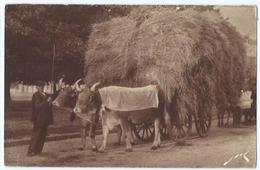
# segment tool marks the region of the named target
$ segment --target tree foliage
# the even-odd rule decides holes
[[[6,73],[7,71],[11,80],[18,79],[26,81],[34,81],[38,79],[46,80],[50,80],[51,76],[51,66],[54,47],[55,45],[55,70],[56,74],[66,74],[70,77],[78,77],[82,74],[83,60],[84,53],[86,49],[86,42],[91,31],[91,24],[108,20],[113,17],[126,15],[129,12],[130,8],[121,6],[113,6],[61,5],[6,5],[5,40]]]

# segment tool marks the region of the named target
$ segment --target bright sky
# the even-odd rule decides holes
[[[257,8],[254,6],[235,6],[237,7],[231,6],[222,6],[220,7],[216,7],[221,10],[220,11],[223,16],[223,17],[227,18],[228,17],[230,22],[235,26],[242,35],[249,35],[250,37],[251,38],[255,40],[256,38],[256,31],[257,13]]]

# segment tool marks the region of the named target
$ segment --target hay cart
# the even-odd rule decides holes
[[[214,12],[209,11],[206,16],[197,10],[193,9],[188,9],[180,12],[167,8],[141,7],[135,9],[126,16],[120,17],[116,17],[106,22],[94,24],[88,40],[89,49],[86,53],[85,68],[86,77],[85,82],[90,85],[97,80],[97,78],[107,83],[113,83],[125,85],[134,85],[150,83],[157,80],[166,87],[164,93],[170,93],[171,89],[182,88],[184,93],[189,94],[199,92],[202,97],[198,97],[198,103],[202,104],[207,98],[203,97],[205,93],[212,101],[216,89],[224,93],[220,97],[219,103],[225,106],[225,97],[229,98],[233,100],[235,94],[241,88],[240,86],[244,81],[242,76],[234,76],[230,79],[230,75],[240,75],[245,71],[244,62],[244,57],[246,54],[246,49],[244,45],[242,36],[226,21],[219,15]],[[207,136],[209,130],[211,125],[211,115],[203,112],[205,111],[197,111],[197,113],[188,113],[184,121],[172,120],[172,128],[171,132],[167,132],[164,125],[161,128],[162,136],[170,136],[179,139],[186,138],[191,130],[194,122],[199,136]],[[144,123],[136,123],[132,125],[133,132],[137,138],[145,141],[154,137],[154,128],[152,123],[148,121]],[[186,103],[192,103],[193,98],[189,97]],[[179,107],[186,107],[184,103]],[[195,103],[190,106],[195,108]],[[185,99],[181,95],[180,99]],[[226,76],[225,77],[225,73],[230,73]],[[228,84],[233,86],[226,86]]]
[[[199,136],[203,137],[207,136],[211,125],[211,114],[199,114],[195,115],[187,114],[184,118],[183,123],[179,123],[178,118],[174,117],[177,119],[172,120],[172,135],[171,135],[173,140],[177,140],[186,139],[189,135],[191,131],[193,122],[195,123],[196,130]],[[134,134],[139,140],[144,141],[151,141],[154,137],[154,126],[152,121],[147,121],[149,122],[137,123],[132,123],[132,130]],[[171,137],[170,136],[164,124],[160,129],[162,139],[166,139]]]

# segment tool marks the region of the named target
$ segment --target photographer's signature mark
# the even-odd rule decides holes
[[[248,164],[250,162],[249,158],[245,155],[247,155],[249,151],[248,151],[244,153],[240,153],[232,156],[228,161],[224,162],[223,166],[224,164],[224,166],[228,165],[231,161],[236,159],[239,158],[243,158]]]

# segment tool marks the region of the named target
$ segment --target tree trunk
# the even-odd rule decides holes
[[[56,51],[55,47],[55,43],[53,43],[53,50],[52,63],[51,78],[52,82],[53,86],[52,84],[53,89],[52,90],[53,94],[56,94],[56,89],[55,74],[54,70],[55,62],[55,55]]]
[[[10,87],[11,83],[10,82],[10,78],[8,74],[9,73],[6,73],[5,78],[5,92],[4,97],[5,95],[5,111],[6,109],[7,108],[9,104],[11,99],[10,92]]]

